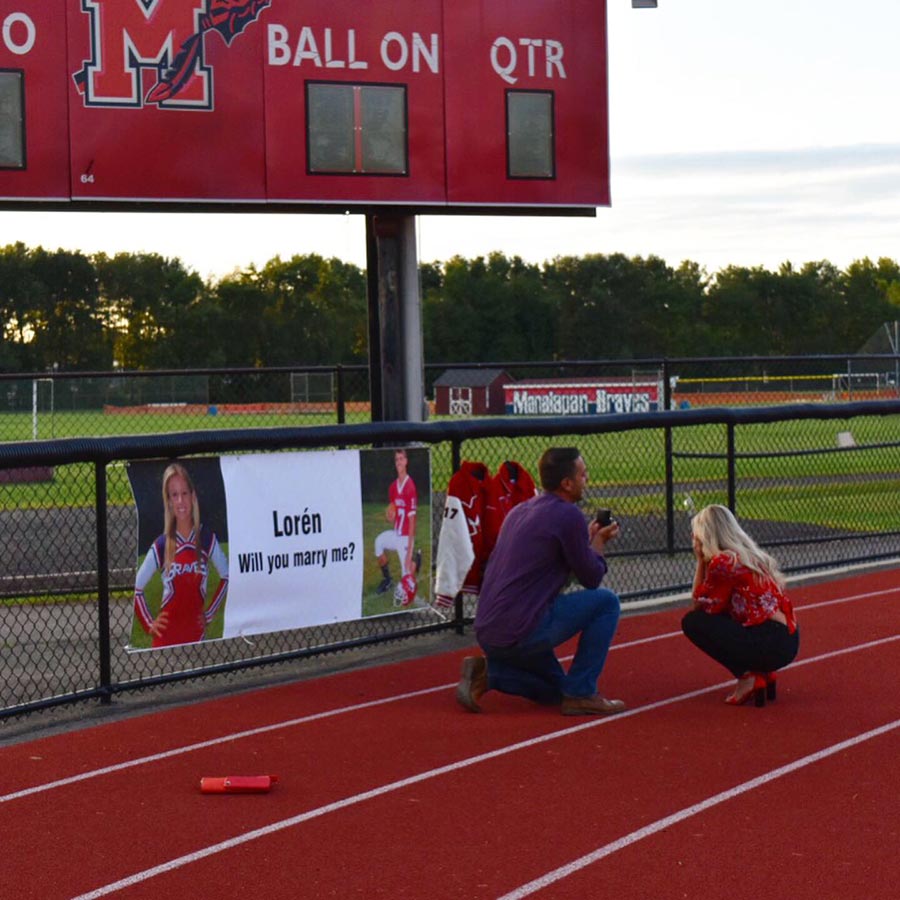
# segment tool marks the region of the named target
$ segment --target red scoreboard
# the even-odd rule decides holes
[[[435,212],[454,209],[575,211],[609,204],[606,0],[393,0],[389,3],[297,0],[0,0],[0,206],[40,201],[79,207],[115,207],[128,203],[328,207],[402,206]]]

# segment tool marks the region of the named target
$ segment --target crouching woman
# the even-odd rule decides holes
[[[741,527],[730,509],[720,505],[710,505],[701,510],[692,520],[693,546],[696,562],[693,590],[693,609],[682,619],[682,630],[692,643],[731,672],[737,680],[734,689],[725,699],[728,704],[741,705],[753,697],[758,707],[775,698],[775,671],[786,667],[796,657],[799,647],[799,633],[793,607],[784,590],[784,578],[776,561],[761,549]]]

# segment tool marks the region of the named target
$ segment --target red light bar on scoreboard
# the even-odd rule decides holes
[[[33,200],[81,207],[121,208],[124,204],[245,205],[249,208],[401,206],[434,212],[489,207],[491,212],[534,210],[582,211],[609,203],[606,0],[395,0],[389,5],[336,0],[326,5],[304,0],[0,0],[0,204],[11,207]]]

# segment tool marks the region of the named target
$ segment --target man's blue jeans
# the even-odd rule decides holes
[[[488,661],[488,687],[506,693],[522,696],[540,703],[559,703],[563,697],[588,697],[593,695],[618,623],[620,608],[618,596],[610,590],[598,588],[562,594],[555,599],[532,633],[513,646],[498,648],[482,645]],[[580,633],[575,656],[567,672],[563,669],[553,649]]]

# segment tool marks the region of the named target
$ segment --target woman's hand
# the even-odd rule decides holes
[[[162,610],[150,626],[149,631],[150,634],[155,637],[161,637],[168,626],[169,618],[170,613],[166,610]]]
[[[702,545],[698,537],[695,535],[692,540],[693,552],[698,562],[704,562],[704,557]]]
[[[692,540],[692,546],[696,561],[696,564],[692,588],[692,594],[694,598],[694,603],[693,608],[697,610],[701,606],[697,601],[698,592],[706,577],[707,561],[704,556],[703,549],[701,542],[695,534]]]

